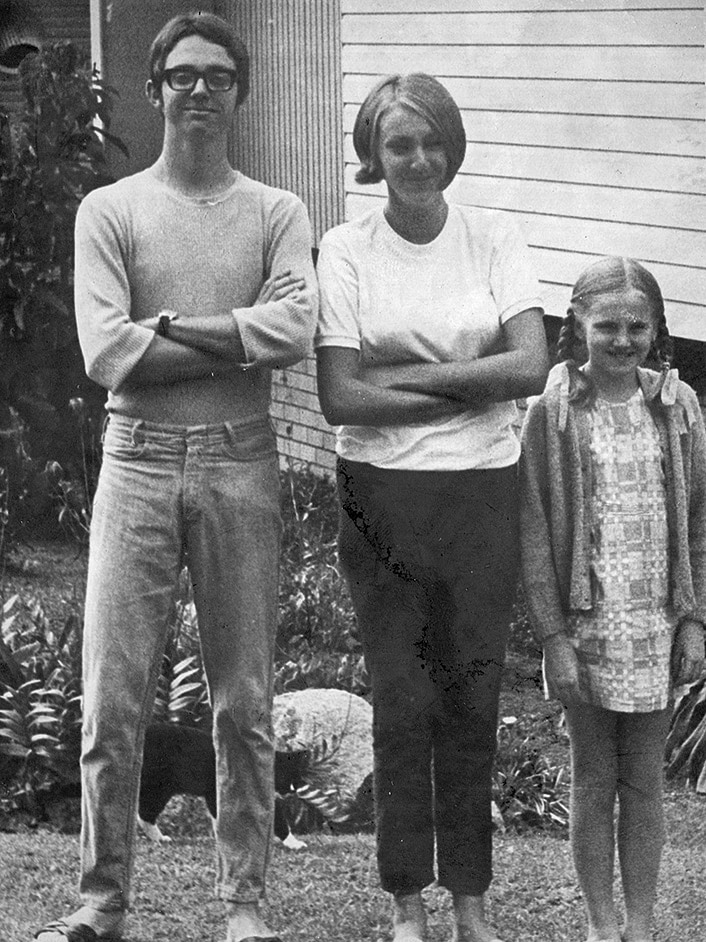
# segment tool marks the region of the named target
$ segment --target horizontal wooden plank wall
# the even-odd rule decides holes
[[[384,187],[361,187],[353,181],[357,163],[351,140],[355,113],[376,78],[392,72],[426,71],[437,76],[450,90],[462,111],[469,144],[466,161],[448,194],[452,200],[511,211],[518,219],[534,254],[549,314],[563,315],[573,282],[584,267],[601,254],[624,254],[639,258],[655,273],[666,297],[670,329],[680,336],[706,341],[706,184],[704,174],[704,10],[695,0],[435,0],[342,0],[342,43],[347,218],[363,212],[383,199]]]

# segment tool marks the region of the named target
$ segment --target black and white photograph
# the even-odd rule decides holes
[[[679,942],[706,937],[706,10],[697,0],[0,0],[0,936],[4,942]]]

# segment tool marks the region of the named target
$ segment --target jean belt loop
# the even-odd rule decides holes
[[[102,445],[104,445],[107,432],[111,417],[110,413],[106,413],[102,423],[100,440]]]
[[[140,420],[133,424],[131,431],[131,439],[133,447],[139,447],[139,445],[143,443],[144,439],[144,431],[143,433],[144,422]]]

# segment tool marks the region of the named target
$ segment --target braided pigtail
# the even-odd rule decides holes
[[[575,352],[578,342],[576,327],[576,315],[570,306],[562,322],[557,342],[556,356],[557,362],[576,361],[576,356]]]
[[[647,365],[653,366],[658,370],[665,373],[670,369],[674,348],[673,340],[669,332],[665,315],[663,310],[656,316],[656,334],[647,359]]]
[[[577,317],[572,304],[564,317],[557,342],[556,353],[556,362],[565,362],[569,371],[570,385],[569,400],[578,405],[590,404],[593,397],[591,382],[577,366],[586,360],[585,345],[577,329]]]

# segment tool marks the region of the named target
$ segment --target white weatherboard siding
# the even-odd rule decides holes
[[[456,201],[510,211],[517,218],[532,249],[550,315],[563,316],[573,281],[594,258],[607,254],[628,254],[644,262],[659,280],[665,294],[670,330],[679,336],[706,341],[706,185],[704,173],[704,8],[697,0],[441,0],[342,0],[342,49],[347,217],[352,218],[383,198],[384,187],[361,187],[353,181],[357,163],[350,138],[357,108],[376,79],[392,72],[426,71],[438,77],[452,93],[462,111],[468,142],[467,158],[448,196]]]

